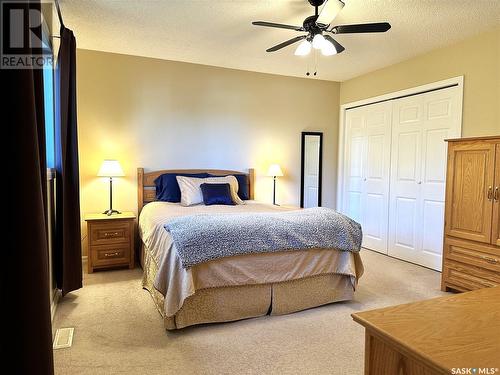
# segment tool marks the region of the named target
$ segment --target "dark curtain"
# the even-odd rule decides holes
[[[60,123],[56,125],[56,240],[54,259],[54,265],[57,287],[61,289],[63,296],[67,293],[82,287],[82,268],[80,214],[79,189],[79,175],[77,129],[76,90],[76,41],[72,31],[63,26],[60,31],[61,41],[58,57],[56,75],[57,79],[58,99],[60,115]]]
[[[3,311],[5,315],[2,336],[2,357],[15,366],[14,372],[21,374],[53,374],[52,338],[49,294],[48,249],[46,221],[46,189],[47,183],[45,149],[45,134],[43,92],[43,74],[41,69],[21,69],[9,70],[1,69],[4,102],[2,110],[4,115],[2,123],[8,131],[8,140],[3,140],[9,151],[7,162],[9,173],[3,178],[7,187],[8,215],[6,220],[8,224],[4,232],[9,245],[4,254],[5,264],[1,289],[2,297],[5,303]]]

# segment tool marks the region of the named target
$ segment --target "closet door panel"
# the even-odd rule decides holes
[[[370,105],[365,107],[366,139],[366,167],[364,173],[365,195],[363,239],[363,245],[368,248],[376,250],[380,252],[387,253],[388,234],[388,215],[390,168],[390,148],[391,138],[390,133],[392,117],[392,105],[387,102]]]
[[[378,103],[376,104],[348,110],[346,114],[346,162],[345,169],[346,173],[345,180],[343,212],[361,224],[363,229],[363,246],[387,254],[388,218],[388,194],[389,184],[391,107],[390,103]]]
[[[408,184],[411,188],[417,182],[419,175],[419,170],[420,164],[419,160],[420,148],[420,131],[403,131],[398,134],[396,141],[396,145],[398,152],[394,156],[396,159],[396,175],[395,182],[402,184]]]
[[[424,260],[425,264],[434,269],[440,269],[442,255],[444,228],[443,224],[444,212],[444,202],[436,200],[431,200],[425,199],[422,204],[423,209],[422,210],[422,249],[423,255],[432,259]]]
[[[445,139],[459,137],[461,132],[458,87],[453,87],[393,101],[393,136],[391,164],[389,251],[390,255],[438,270],[441,270],[444,228],[447,151]]]
[[[363,220],[362,214],[363,202],[362,203],[364,186],[363,180],[364,158],[364,149],[365,137],[358,135],[352,135],[350,140],[347,145],[347,157],[345,193],[344,209],[344,213],[356,221],[362,224]]]
[[[424,94],[424,118],[422,130],[422,162],[421,178],[419,182],[421,190],[421,216],[418,229],[422,234],[422,246],[419,256],[415,261],[421,264],[440,271],[442,262],[444,227],[446,178],[447,150],[446,139],[460,137],[460,115],[458,105],[458,88],[454,87]]]
[[[387,202],[385,192],[384,180],[385,176],[384,169],[386,166],[384,159],[384,149],[385,143],[383,134],[376,134],[367,137],[367,149],[366,172],[364,180],[366,193],[365,196],[364,222],[363,233],[364,231],[364,247],[386,250],[386,228],[384,215]]]
[[[390,207],[389,220],[389,240],[388,251],[389,255],[408,260],[415,258],[421,247],[421,234],[418,229],[421,213],[420,198],[420,188],[422,147],[423,105],[423,96],[414,96],[393,101],[392,132],[391,159]]]
[[[382,195],[378,194],[373,194],[367,193],[365,199],[364,226],[363,225],[364,247],[378,249],[378,246],[372,244],[381,241],[383,241],[386,235],[384,231],[385,224],[381,220],[381,214],[384,210],[384,199]]]
[[[399,255],[393,248],[412,250],[416,251],[418,245],[416,235],[416,223],[418,214],[417,210],[418,208],[416,199],[412,198],[401,197],[396,197],[394,204],[394,232],[393,247],[388,253],[392,255]]]

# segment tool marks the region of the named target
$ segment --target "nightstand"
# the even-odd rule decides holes
[[[88,245],[88,273],[92,273],[95,269],[102,269],[113,268],[121,266],[127,266],[131,269],[134,268],[134,238],[135,214],[132,212],[123,212],[120,214],[116,214],[109,216],[102,214],[87,214],[84,218],[87,223]]]

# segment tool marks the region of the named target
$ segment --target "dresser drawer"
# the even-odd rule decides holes
[[[452,261],[447,261],[443,270],[443,276],[446,286],[462,291],[466,291],[495,286],[500,285],[500,275],[494,272],[465,264]]]
[[[445,262],[449,260],[466,264],[495,272],[498,276],[500,273],[500,247],[485,245],[447,237],[445,240]]]
[[[130,248],[128,244],[118,245],[107,245],[97,246],[91,247],[92,257],[91,255],[92,263],[92,267],[107,266],[120,265],[129,263],[131,255]]]
[[[90,245],[92,246],[115,243],[129,243],[131,234],[130,226],[130,222],[112,222],[108,223],[104,222],[94,223],[90,225],[90,229],[89,233],[90,239]]]

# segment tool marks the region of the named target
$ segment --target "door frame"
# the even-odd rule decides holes
[[[416,95],[428,92],[451,87],[459,87],[459,107],[460,129],[460,134],[462,134],[463,124],[463,99],[464,77],[463,75],[423,85],[397,91],[356,101],[343,104],[340,106],[339,121],[339,127],[338,150],[339,148],[337,169],[338,171],[336,205],[337,211],[344,212],[343,202],[344,194],[344,168],[345,160],[344,153],[345,137],[346,133],[345,129],[346,125],[346,110],[380,102],[388,101],[404,97]]]

